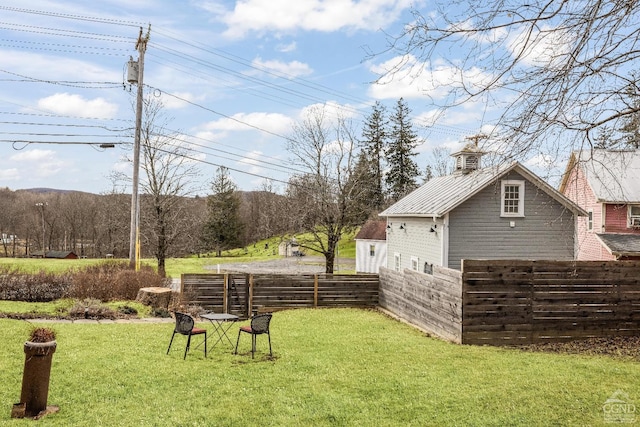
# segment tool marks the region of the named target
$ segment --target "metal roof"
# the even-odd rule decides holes
[[[622,234],[606,233],[604,234],[597,234],[597,237],[602,241],[605,246],[607,246],[613,255],[640,255],[640,235],[636,234]]]
[[[462,203],[511,171],[515,171],[543,190],[553,198],[576,214],[586,216],[586,212],[519,163],[514,162],[510,164],[488,167],[466,173],[456,172],[450,175],[438,177],[432,179],[379,214],[384,217],[398,216],[429,217],[437,218],[442,216],[454,209]]]
[[[576,155],[589,184],[599,202],[640,203],[640,150],[617,151],[600,149],[578,152]]]
[[[386,227],[387,223],[383,220],[369,220],[364,224],[356,235],[354,240],[378,240],[382,241],[386,240]]]

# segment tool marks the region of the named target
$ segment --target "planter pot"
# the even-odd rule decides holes
[[[57,345],[56,340],[43,343],[37,343],[28,341],[24,343],[25,360],[20,401],[20,403],[25,405],[24,416],[29,417],[35,417],[41,412],[47,410],[47,404],[49,385],[52,357]]]

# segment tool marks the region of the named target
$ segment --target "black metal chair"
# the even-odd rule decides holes
[[[253,316],[251,319],[251,325],[240,327],[234,353],[237,354],[238,346],[241,334],[243,332],[251,334],[252,340],[252,358],[254,358],[254,354],[256,350],[256,343],[257,335],[267,334],[269,343],[270,356],[273,357],[272,352],[270,336],[270,322],[272,317],[272,313],[266,313]]]
[[[194,319],[190,315],[179,312],[174,312],[176,322],[169,346],[167,352],[168,355],[176,333],[187,336],[187,341],[183,359],[185,359],[191,343],[191,337],[194,335],[204,334],[204,348],[205,358],[207,355],[207,333],[206,329],[196,328]]]

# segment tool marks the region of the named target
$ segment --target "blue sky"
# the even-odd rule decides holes
[[[428,2],[404,0],[295,0],[192,1],[110,0],[97,2],[61,1],[4,1],[0,8],[0,122],[0,187],[18,189],[42,187],[103,193],[113,189],[109,176],[112,171],[129,173],[131,165],[123,159],[132,146],[119,144],[113,149],[100,149],[97,145],[67,144],[71,142],[110,143],[131,143],[130,131],[134,118],[133,102],[137,88],[125,84],[125,65],[130,56],[137,58],[135,46],[140,27],[151,28],[145,64],[144,81],[163,102],[168,128],[181,134],[201,171],[201,188],[205,188],[219,165],[228,167],[235,182],[244,190],[256,190],[268,178],[275,179],[276,188],[289,178],[292,166],[285,144],[293,123],[315,104],[324,104],[361,124],[375,101],[381,101],[391,113],[397,100],[403,96],[412,110],[415,128],[421,139],[417,161],[423,171],[433,147],[441,145],[453,150],[487,124],[487,110],[472,104],[447,112],[435,126],[430,120],[437,111],[430,101],[444,95],[429,80],[399,77],[385,85],[373,84],[379,72],[396,59],[393,52],[371,58],[367,52],[383,52],[387,46],[387,34],[398,34],[404,23],[411,21],[410,6],[429,12]],[[429,77],[448,81],[447,68],[443,67]],[[420,68],[437,66],[434,58],[431,64],[415,64]]]

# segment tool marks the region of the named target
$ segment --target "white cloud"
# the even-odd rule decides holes
[[[118,162],[113,164],[113,165],[111,169],[116,172],[123,173],[129,173],[131,172],[132,166],[131,162],[129,162],[125,160]]]
[[[295,51],[297,48],[297,44],[295,41],[288,44],[282,44],[278,45],[276,49],[280,52],[285,53],[289,53]]]
[[[340,1],[314,0],[298,0],[294,2],[287,0],[240,0],[235,3],[234,9],[221,12],[219,7],[208,9],[213,13],[229,28],[223,34],[230,38],[240,38],[251,32],[277,31],[282,32],[292,32],[296,30],[330,32],[346,29],[359,30],[357,29],[376,30],[398,19],[402,11],[418,4],[409,0],[344,0]]]
[[[282,114],[274,113],[238,113],[229,118],[225,118],[207,123],[203,127],[205,131],[249,131],[256,130],[256,128],[279,134],[279,133],[288,132],[291,128],[292,122],[290,118]]]
[[[37,104],[38,108],[59,114],[93,118],[111,118],[115,117],[118,109],[117,105],[109,102],[102,98],[97,98],[88,100],[78,95],[66,93],[59,93],[40,99]]]
[[[10,161],[21,162],[38,162],[45,161],[55,156],[55,151],[51,150],[33,149],[31,150],[22,151],[13,155],[9,159]]]
[[[189,102],[194,102],[198,100],[198,97],[197,97],[191,93],[185,92],[175,92],[174,95],[176,96],[170,96],[164,93],[161,93],[160,96],[163,107],[170,110],[173,109],[180,109],[185,108],[189,106]]]
[[[67,161],[59,159],[56,152],[52,150],[33,149],[20,152],[9,157],[9,160],[12,164],[17,165],[19,169],[29,170],[33,177],[40,178],[46,178],[51,177],[61,172],[69,169],[71,163]]]
[[[525,166],[531,169],[547,170],[555,165],[555,161],[553,157],[547,154],[542,153],[528,159],[524,162]]]
[[[507,47],[513,57],[519,57],[522,64],[532,66],[552,68],[561,65],[560,62],[564,57],[571,52],[572,46],[571,40],[573,38],[569,32],[547,26],[543,26],[538,30],[530,33],[523,29],[515,34],[508,40]]]
[[[298,61],[293,61],[286,63],[277,60],[263,61],[260,57],[253,60],[253,65],[258,68],[273,72],[284,78],[291,79],[312,74],[313,72],[309,65]]]
[[[90,62],[78,60],[63,56],[45,55],[15,50],[0,50],[0,55],[3,59],[3,68],[11,70],[16,73],[31,78],[48,81],[63,80],[67,81],[71,80],[86,81],[122,81],[122,75],[113,70],[106,69]]]
[[[403,97],[407,99],[428,97],[438,100],[443,99],[449,95],[451,91],[462,87],[462,81],[468,88],[481,87],[491,76],[480,69],[475,67],[463,71],[449,64],[434,62],[420,62],[414,55],[405,55],[396,57],[382,63],[371,65],[370,70],[374,73],[383,77],[369,88],[369,94],[377,99],[396,99]]]
[[[18,169],[16,168],[11,168],[9,169],[0,169],[0,180],[7,181],[16,181],[20,179],[20,174]]]
[[[261,173],[262,169],[259,165],[259,161],[262,156],[263,158],[263,153],[259,151],[252,151],[247,153],[245,157],[238,161],[238,162],[247,172],[255,174]]]
[[[323,104],[312,104],[301,109],[299,116],[299,120],[303,120],[314,115],[316,111],[323,111],[327,120],[332,120],[340,118],[346,119],[358,116],[357,109],[349,105],[345,104],[344,105],[333,101],[328,101]]]

